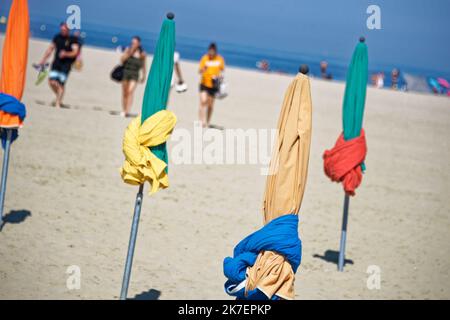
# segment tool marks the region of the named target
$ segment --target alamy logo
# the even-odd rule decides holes
[[[369,5],[367,8],[366,13],[370,15],[367,19],[366,24],[368,29],[371,30],[377,29],[377,30],[381,29],[381,10],[379,6],[377,5]]]
[[[373,289],[380,290],[381,288],[381,270],[379,266],[375,265],[369,265],[367,269],[366,273],[369,274],[366,284],[368,289],[371,290],[375,290]]]
[[[278,137],[276,129],[261,129],[249,128],[244,130],[240,128],[234,129],[217,130],[211,129],[203,129],[199,121],[194,122],[193,134],[187,129],[181,128],[174,130],[171,139],[173,146],[171,150],[171,163],[178,165],[202,164],[213,165],[223,165],[242,164],[261,165],[260,171],[261,175],[275,174],[278,167],[274,165],[269,169],[269,165],[271,158],[271,151],[276,143]]]
[[[81,270],[79,266],[75,265],[70,265],[66,270],[66,274],[68,274],[69,275],[66,281],[66,286],[68,290],[80,290],[81,286]]]
[[[70,30],[76,29],[79,30],[81,29],[81,10],[79,6],[77,5],[71,5],[67,7],[66,12],[69,16],[66,20],[67,25]]]

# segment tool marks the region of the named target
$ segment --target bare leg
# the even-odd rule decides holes
[[[48,82],[50,87],[55,94],[56,96],[57,92],[57,83],[58,85],[57,81],[53,80],[49,80]]]
[[[128,80],[123,80],[122,83],[122,111],[124,115],[126,114],[126,110],[128,102]]]
[[[53,80],[49,80],[49,83],[50,87],[55,94],[56,96],[55,106],[59,108],[62,104],[62,100],[64,93],[64,86],[63,86],[57,81]]]
[[[58,82],[54,80],[50,80],[50,78],[48,82],[51,89],[55,95],[55,104],[56,106],[56,101],[58,93]],[[53,101],[52,104],[53,106]]]
[[[206,126],[209,127],[210,125],[210,120],[213,112],[213,108],[215,99],[214,97],[208,95],[207,113],[207,122]]]
[[[208,95],[206,91],[201,91],[200,94],[200,98],[199,115],[199,119],[201,122],[203,127],[206,127],[207,123],[207,117],[206,113],[208,106],[207,108],[208,100]]]
[[[58,90],[56,103],[56,107],[61,107],[63,104],[62,100],[65,92],[64,86],[58,83]]]
[[[137,81],[131,80],[128,83],[127,94],[128,100],[127,98],[127,103],[125,109],[125,114],[127,115],[129,114],[132,107],[134,95],[134,92],[137,86]]]
[[[178,84],[182,84],[184,82],[182,77],[181,70],[179,63],[178,62],[174,64],[174,68],[175,72],[176,75],[178,80]]]

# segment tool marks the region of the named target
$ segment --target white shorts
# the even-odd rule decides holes
[[[60,71],[55,70],[51,70],[48,76],[49,80],[55,80],[59,82],[60,84],[64,85],[67,79],[67,74],[64,73]]]

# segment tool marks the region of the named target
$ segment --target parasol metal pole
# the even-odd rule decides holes
[[[345,194],[344,203],[343,216],[342,227],[340,245],[339,255],[338,266],[338,270],[342,272],[344,267],[345,257],[346,236],[347,234],[348,213],[349,207],[349,201],[350,199],[348,194]]]
[[[143,197],[143,189],[145,185],[141,184],[137,193],[136,198],[133,218],[128,249],[125,267],[122,285],[120,297],[120,300],[126,300],[128,289],[131,273],[133,257],[134,253],[137,234],[140,215],[142,205]]]
[[[2,170],[1,182],[0,191],[0,227],[3,226],[3,216],[4,204],[6,189],[7,177],[9,162],[10,147],[11,143],[12,135],[12,130],[14,129],[6,128],[5,127],[6,133],[6,138],[4,152],[4,156]]]

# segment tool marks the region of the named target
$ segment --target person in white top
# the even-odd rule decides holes
[[[187,86],[184,81],[182,77],[181,69],[180,64],[180,56],[179,52],[175,51],[174,54],[174,69],[171,82],[171,87],[175,86],[175,90],[180,93],[185,91],[187,90]],[[177,81],[175,81],[175,76],[177,79]]]

